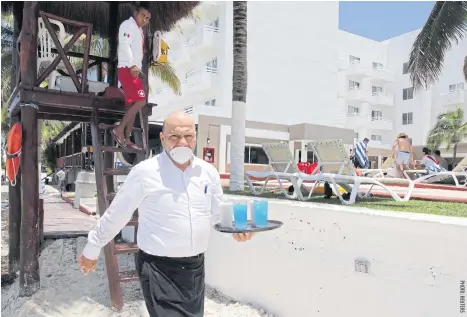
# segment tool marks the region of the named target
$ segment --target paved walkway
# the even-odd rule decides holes
[[[44,199],[44,237],[59,238],[63,236],[82,236],[87,234],[95,225],[98,218],[94,216],[87,215],[77,209],[74,208],[68,203],[63,200],[58,192],[54,192],[40,196]]]

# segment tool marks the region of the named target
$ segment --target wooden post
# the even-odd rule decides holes
[[[44,241],[44,201],[43,199],[39,199],[39,242],[41,246]]]
[[[37,114],[38,110],[37,106],[31,103],[26,103],[21,105],[21,118],[23,125],[23,141],[21,161],[22,171],[22,198],[20,268],[19,285],[19,296],[30,296],[37,292],[40,288],[39,257],[39,228],[38,224],[39,210],[39,189],[38,158],[38,142],[37,127],[38,123]],[[37,62],[36,58],[37,52],[37,31],[38,1],[24,2],[20,58],[21,82],[26,86],[33,86],[37,77]]]
[[[12,187],[10,182],[9,187],[9,234],[9,262],[8,269],[9,275],[13,276],[19,271],[20,257],[20,240],[21,218],[21,166],[18,173],[16,180],[16,185]],[[12,125],[20,120],[20,116],[12,117],[10,121]]]
[[[148,127],[149,129],[148,120],[148,107],[147,105],[141,109],[141,113],[139,115],[139,120],[135,120],[136,127],[145,127],[146,135],[141,136],[146,139],[143,141],[140,134],[135,134],[135,144],[141,147],[146,146],[146,155],[138,153],[137,156],[137,162],[143,161],[147,156],[146,156],[149,152],[148,135],[149,134]],[[146,28],[144,32],[145,34],[144,48],[144,52],[142,64],[142,71],[144,75],[143,82],[145,90],[146,96],[146,103],[148,102],[149,86],[148,78],[149,72],[149,54],[153,54],[150,50],[150,41],[152,40],[150,32],[148,32],[149,28]]]
[[[116,87],[118,85],[117,74],[117,66],[116,62],[118,41],[118,33],[119,27],[118,23],[119,9],[119,1],[113,2],[109,2],[109,55],[109,60],[107,70],[107,82],[110,84],[108,85]]]
[[[16,180],[16,186],[12,186],[9,184],[9,235],[8,271],[9,275],[13,275],[19,271],[20,255],[20,239],[21,217],[21,169],[20,167]],[[20,68],[18,48],[16,44],[22,24],[24,1],[13,2],[13,39],[12,68],[11,89],[14,90],[19,76]],[[20,115],[11,117],[10,121],[11,125],[20,121]]]

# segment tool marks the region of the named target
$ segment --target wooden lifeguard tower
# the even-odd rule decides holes
[[[129,1],[59,1],[36,1],[14,2],[2,1],[2,11],[12,10],[14,20],[14,41],[18,40],[13,55],[13,92],[8,106],[11,123],[22,122],[23,130],[23,139],[20,171],[17,177],[17,185],[9,188],[10,220],[9,266],[12,273],[19,270],[20,296],[32,296],[40,287],[39,260],[39,182],[38,159],[38,120],[58,120],[91,123],[99,212],[103,215],[115,194],[111,176],[127,174],[128,170],[124,171],[113,169],[112,154],[119,151],[135,153],[135,150],[115,147],[108,131],[116,121],[121,120],[125,110],[124,100],[117,94],[107,94],[102,91],[91,91],[92,84],[88,79],[88,72],[91,67],[108,63],[107,81],[110,87],[117,87],[118,80],[116,75],[118,30],[120,23],[131,16],[139,2]],[[143,64],[146,92],[148,96],[148,72],[151,49],[152,31],[169,31],[178,20],[189,15],[198,2],[169,2],[156,1],[145,3],[152,15],[150,25],[145,31],[145,53]],[[119,272],[116,255],[137,252],[136,244],[117,244],[111,241],[104,250],[112,306],[119,309],[124,305],[120,283],[137,279],[136,272]],[[141,112],[139,126],[134,129],[141,136],[135,140],[144,150],[138,153],[138,160],[144,159],[147,154],[147,127],[152,105],[148,104]],[[43,41],[39,41],[39,30],[50,35],[52,45],[51,52],[55,54],[43,71],[38,70],[38,57],[44,48]],[[55,89],[55,81],[45,88],[40,86],[60,64],[60,73],[68,75],[67,80],[73,84],[71,91]],[[91,37],[94,33],[109,40],[109,57],[90,56]],[[69,51],[75,42],[84,38],[85,44],[83,53]],[[69,60],[69,56],[82,58],[82,68],[75,71]],[[68,41],[63,41],[63,30],[72,37]],[[133,218],[128,225],[137,226],[137,219]],[[53,24],[60,27],[58,36]]]

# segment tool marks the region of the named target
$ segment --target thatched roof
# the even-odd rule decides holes
[[[69,19],[93,24],[93,31],[103,37],[108,37],[109,11],[109,2],[105,1],[39,1],[39,9],[46,12]],[[194,1],[149,1],[145,2],[125,1],[115,1],[119,3],[119,24],[130,17],[134,11],[135,3],[140,3],[148,8],[152,15],[151,22],[151,30],[169,31],[177,21],[184,17],[189,16],[192,10],[200,2]],[[2,11],[7,11],[12,10],[13,5],[13,1],[2,1],[1,4]]]

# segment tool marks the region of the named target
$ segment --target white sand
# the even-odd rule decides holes
[[[121,312],[116,312],[110,308],[110,302],[108,296],[108,289],[103,256],[101,256],[96,271],[86,277],[81,273],[76,262],[77,256],[85,246],[86,238],[70,239],[51,241],[42,253],[40,259],[41,289],[30,298],[22,298],[18,297],[19,291],[18,280],[13,284],[1,289],[2,317],[71,317],[75,316],[84,317],[145,317],[149,316],[146,310],[138,282],[122,283],[125,305]],[[205,317],[248,317],[273,316],[250,306],[241,304],[223,295],[207,286],[205,305]],[[134,255],[119,255],[120,271],[134,268]]]

